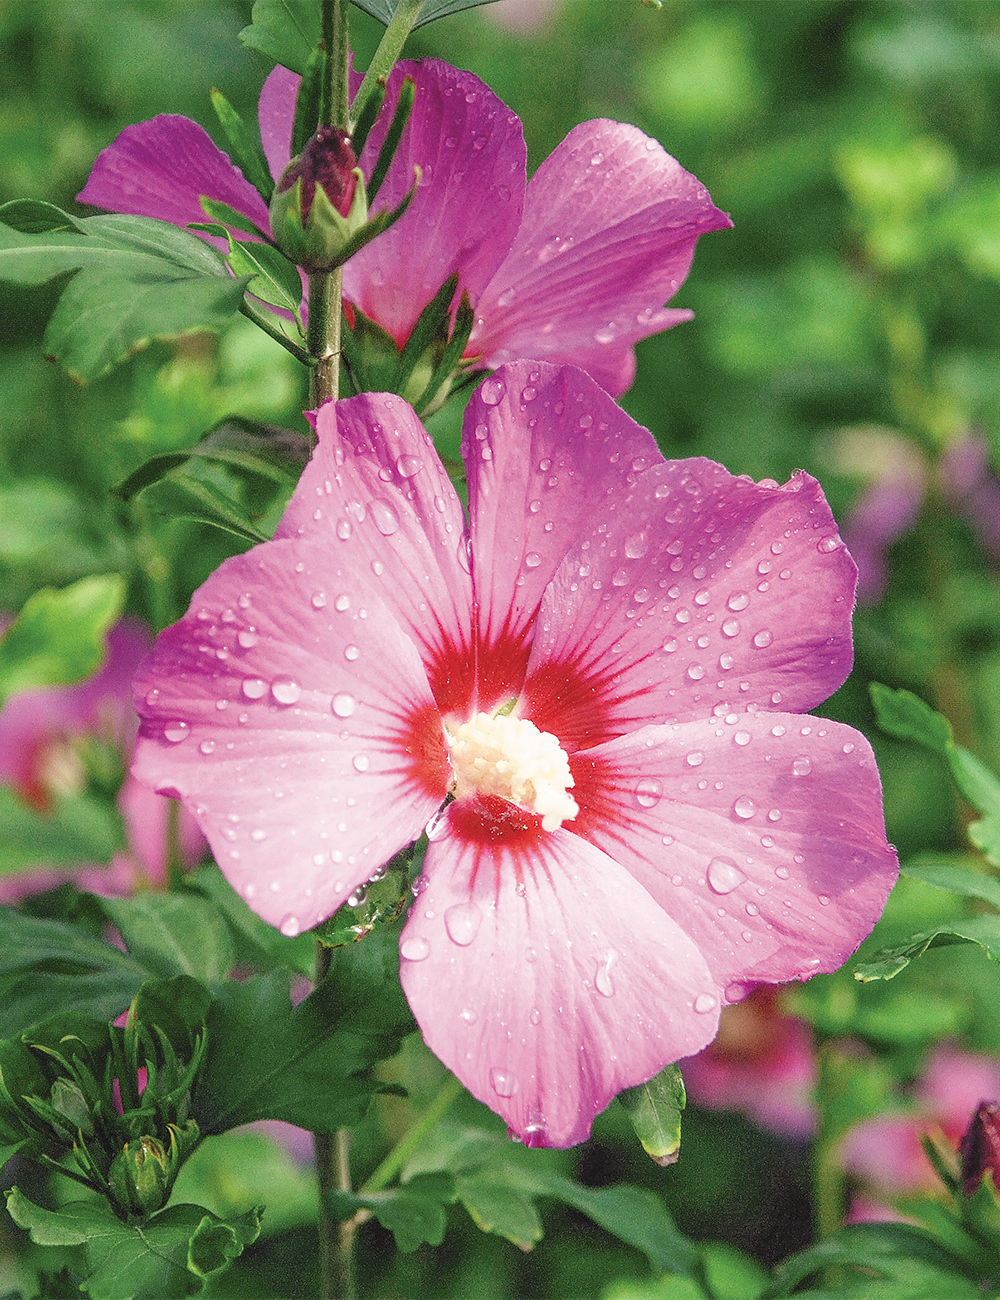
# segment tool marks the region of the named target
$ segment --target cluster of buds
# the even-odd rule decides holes
[[[191,1093],[206,1046],[204,1023],[208,994],[198,983],[182,976],[162,984],[144,985],[130,1008],[123,1026],[109,1025],[82,1013],[59,1013],[15,1038],[0,1042],[0,1124],[13,1152],[32,1158],[104,1195],[123,1218],[145,1217],[165,1205],[181,1166],[200,1140],[199,1126],[189,1114]],[[161,1013],[152,1027],[153,1002],[160,1013],[164,1004],[182,1008],[165,1032]]]

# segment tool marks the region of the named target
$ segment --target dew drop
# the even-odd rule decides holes
[[[354,908],[364,905],[367,899],[367,889],[365,884],[362,884],[352,891],[347,900],[347,906]]]
[[[430,820],[425,827],[425,833],[428,840],[432,842],[441,838],[446,832],[448,824],[448,817],[446,808],[442,807]]]
[[[594,982],[597,993],[606,998],[613,997],[615,992],[610,972],[618,956],[617,951],[609,950],[607,954],[597,958],[597,969]]]
[[[149,691],[144,700],[149,707],[154,707],[157,705],[160,695],[159,689],[154,688]]]
[[[721,627],[722,634],[729,638],[734,638],[740,633],[740,623],[736,618],[731,618],[724,621]]]
[[[529,1016],[529,1020],[532,1025],[536,1026],[540,1023],[541,1017],[541,1011],[537,1008],[533,1008]]]
[[[350,717],[354,713],[356,706],[356,701],[353,696],[348,693],[339,693],[333,697],[331,707],[333,712],[337,717],[344,718]]]
[[[256,700],[260,699],[268,692],[268,684],[260,678],[249,678],[243,680],[241,688],[243,694],[247,699]]]
[[[539,553],[533,552],[528,552],[525,557],[524,563],[526,568],[533,569],[539,567],[542,561]]]
[[[527,404],[535,400],[538,391],[534,387],[529,385],[524,388],[521,393],[521,398],[523,403]]]
[[[471,1025],[477,1022],[478,1017],[475,1011],[467,1008],[459,1012],[459,1017],[466,1025]]]
[[[744,731],[739,731],[735,733],[733,738],[735,743],[739,746],[747,746],[751,741],[751,734]]]
[[[313,608],[318,610],[324,608],[328,602],[325,593],[317,592],[312,595],[311,600],[311,604]]]
[[[375,498],[370,504],[371,515],[379,532],[384,536],[391,536],[398,531],[400,524],[398,515],[392,504],[382,498]]]
[[[688,666],[687,673],[688,678],[695,681],[701,680],[705,675],[705,669],[701,664],[694,663]]]
[[[635,788],[636,801],[641,807],[648,808],[654,807],[659,801],[662,795],[662,785],[660,781],[654,778],[646,777],[639,780]]]
[[[691,751],[686,756],[686,762],[689,766],[694,767],[699,766],[704,760],[704,753],[701,751]]]
[[[786,727],[782,724],[777,724],[771,728],[771,733],[773,737],[780,738],[786,734]]]
[[[299,920],[293,915],[288,915],[281,920],[279,926],[279,930],[281,934],[287,937],[295,937],[301,932],[301,926]]]
[[[755,634],[753,638],[754,644],[759,648],[764,648],[768,646],[772,643],[773,639],[772,633],[768,630],[764,629]]]
[[[708,866],[706,876],[707,882],[712,891],[720,895],[725,895],[730,893],[746,881],[746,876],[730,858],[717,857],[712,859]]]
[[[822,553],[831,553],[839,549],[843,544],[839,536],[835,535],[831,535],[821,539],[817,544],[817,549]]]
[[[806,757],[795,758],[792,764],[792,772],[794,776],[801,777],[809,775],[812,770],[812,763],[810,759]]]
[[[251,628],[239,632],[237,638],[239,644],[242,648],[247,649],[253,648],[259,641],[259,637],[255,630]]]
[[[767,817],[769,821],[774,822],[781,820],[782,815],[780,809],[775,808],[768,811]]]
[[[790,870],[786,867],[780,866],[775,869],[775,876],[782,880],[788,880],[790,877]]]
[[[273,680],[270,687],[271,695],[276,702],[286,706],[296,703],[302,695],[301,685],[293,677],[281,676]]]
[[[504,382],[494,377],[489,377],[484,381],[479,390],[482,402],[488,406],[495,407],[502,401],[506,391]]]
[[[729,609],[735,612],[741,611],[747,607],[750,599],[748,593],[744,591],[731,593],[727,601],[727,605]]]
[[[357,646],[352,644],[350,644],[344,648],[344,658],[347,660],[352,662],[358,659],[360,652]]]
[[[733,654],[725,653],[719,657],[719,668],[723,671],[728,671],[734,666],[735,660]]]
[[[445,926],[450,939],[459,946],[468,946],[475,940],[482,921],[482,911],[473,901],[454,905],[446,910],[444,916]]]
[[[636,559],[645,556],[648,550],[648,540],[645,532],[639,532],[626,539],[624,546],[625,553],[628,558]]]
[[[399,456],[396,461],[396,469],[401,478],[407,479],[412,477],[417,474],[422,467],[422,461],[414,455],[407,454]]]
[[[752,818],[756,811],[756,806],[751,798],[744,796],[737,799],[733,806],[733,811],[738,818],[745,820]]]
[[[176,720],[165,723],[164,727],[164,736],[170,742],[176,744],[186,739],[190,732],[190,727],[187,722],[180,720]]]
[[[518,1091],[519,1085],[517,1078],[513,1073],[498,1067],[492,1067],[489,1074],[491,1085],[495,1093],[502,1098],[508,1098],[512,1096]]]
[[[362,773],[368,770],[370,766],[370,759],[368,755],[363,753],[359,753],[354,756],[352,760],[352,765],[357,772]]]
[[[713,996],[706,993],[702,993],[695,998],[693,1006],[696,1013],[702,1014],[706,1014],[714,1010],[717,1004],[717,999]]]
[[[206,739],[201,742],[199,746],[199,751],[205,755],[209,755],[214,752],[217,746],[215,741],[211,739]]]
[[[852,743],[846,743],[842,748],[842,752],[846,754],[851,754],[854,750],[856,746]]]
[[[352,527],[350,521],[344,517],[337,521],[336,530],[337,535],[341,540],[345,540],[349,539],[352,533]]]
[[[706,606],[710,599],[710,592],[707,590],[699,590],[694,597],[694,603],[699,606]]]
[[[419,936],[404,939],[400,946],[400,954],[405,960],[417,962],[426,959],[430,952],[430,945],[427,940]]]

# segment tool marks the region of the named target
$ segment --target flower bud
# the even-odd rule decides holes
[[[968,1197],[974,1196],[987,1170],[992,1171],[994,1187],[1000,1189],[1000,1103],[984,1101],[980,1103],[960,1143],[962,1185],[964,1194]]]
[[[108,1183],[115,1201],[129,1213],[145,1215],[155,1212],[166,1203],[182,1163],[198,1143],[200,1135],[197,1125],[193,1120],[182,1126],[168,1125],[169,1148],[158,1138],[147,1135],[126,1143],[112,1161],[108,1175]]]
[[[309,273],[330,269],[351,238],[367,222],[367,203],[364,181],[347,134],[333,126],[321,126],[297,157],[293,158],[278,181],[270,206],[270,218],[274,239],[285,254]]]

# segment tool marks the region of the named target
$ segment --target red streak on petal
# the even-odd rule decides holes
[[[426,665],[432,692],[441,714],[467,720],[474,712],[491,710],[518,696],[522,688],[530,650],[531,628],[525,627],[517,634],[505,629],[488,644],[482,641],[477,645],[457,645],[443,633],[439,645],[433,649],[431,660]]]
[[[473,796],[456,802],[451,809],[451,826],[455,834],[470,843],[488,846],[503,844],[509,849],[535,851],[543,834],[541,817],[521,808],[497,795],[478,793]]]
[[[650,720],[641,710],[628,708],[632,701],[641,698],[642,692],[617,693],[615,670],[610,666],[597,670],[585,668],[578,660],[545,663],[535,670],[524,685],[523,696],[526,706],[521,712],[541,730],[554,734],[568,753],[590,748],[621,735]]]
[[[438,798],[444,800],[451,775],[451,770],[439,710],[432,705],[425,705],[415,710],[407,716],[398,734],[398,745],[406,757],[407,773],[410,779]]]

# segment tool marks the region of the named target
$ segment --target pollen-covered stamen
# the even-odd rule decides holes
[[[474,793],[499,796],[541,817],[543,830],[554,831],[565,821],[576,817],[579,807],[568,791],[574,784],[567,756],[554,735],[541,731],[527,719],[480,713],[461,725],[445,725],[453,776],[449,791],[457,800]]]

